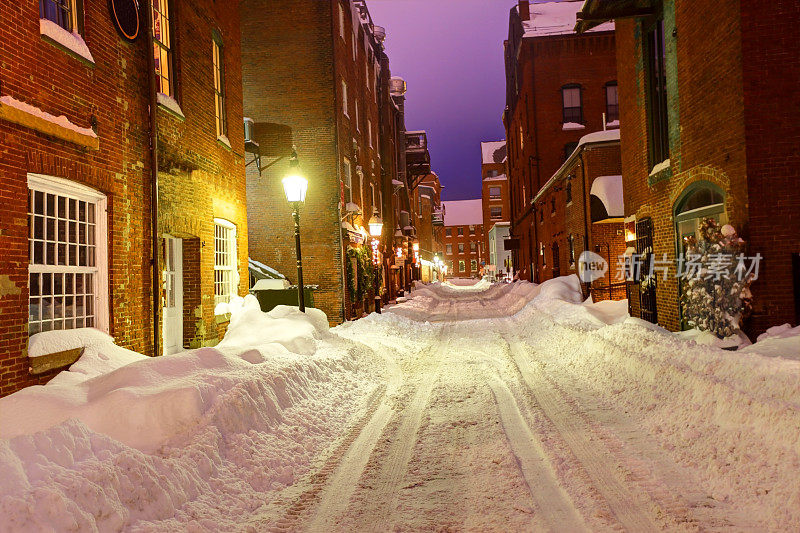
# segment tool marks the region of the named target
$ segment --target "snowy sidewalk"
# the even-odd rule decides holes
[[[96,372],[83,378],[65,374],[52,386],[32,388],[0,400],[0,523],[8,530],[253,531],[519,530],[796,529],[800,526],[800,443],[800,362],[780,357],[793,338],[783,329],[770,340],[736,353],[700,345],[627,316],[625,303],[584,304],[575,277],[554,280],[538,286],[525,283],[473,286],[429,285],[414,291],[411,298],[387,311],[329,330],[317,316],[306,317],[285,309],[267,316],[245,303],[221,346],[153,360],[136,358],[117,368],[82,362]],[[115,351],[103,344],[95,356]]]

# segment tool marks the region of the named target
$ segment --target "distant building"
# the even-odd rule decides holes
[[[417,218],[416,224],[419,253],[419,279],[424,282],[434,281],[438,276],[433,262],[435,255],[442,259],[443,245],[442,238],[444,233],[443,226],[444,222],[442,209],[441,196],[442,186],[436,173],[433,172],[422,178],[414,193],[414,208]]]
[[[502,277],[502,273],[512,271],[512,266],[504,259],[511,253],[504,250],[504,240],[508,237],[509,233],[511,215],[510,206],[510,191],[508,179],[506,174],[507,154],[506,141],[481,142],[481,165],[483,224],[486,236],[485,249],[489,251],[485,273],[493,277]],[[502,224],[504,229],[493,232],[494,224]],[[494,255],[490,254],[492,249],[498,252]],[[493,243],[492,239],[504,239]],[[501,262],[495,262],[499,258]]]
[[[504,241],[510,237],[510,222],[496,222],[491,228],[487,234],[488,250],[488,262],[485,270],[485,274],[491,281],[499,281],[505,279],[512,279],[514,274],[512,253],[504,248]]]
[[[753,285],[753,315],[745,323],[745,331],[755,336],[770,326],[800,321],[800,140],[800,107],[791,102],[800,81],[800,56],[796,42],[785,37],[795,33],[800,14],[800,4],[794,0],[774,0],[767,5],[756,2],[689,0],[647,2],[586,0],[576,30],[589,33],[610,18],[617,19],[617,68],[619,72],[622,139],[622,172],[625,195],[625,213],[636,251],[672,260],[684,249],[684,239],[695,234],[703,216],[733,225],[748,243],[748,256],[761,255],[759,278]],[[631,313],[675,331],[685,326],[680,305],[681,289],[671,268],[668,278],[644,276],[631,285]]]
[[[506,107],[504,115],[508,153],[508,174],[511,191],[511,232],[519,241],[519,249],[515,250],[515,264],[522,279],[533,279],[532,272],[537,271],[536,241],[533,236],[534,206],[530,201],[574,150],[580,138],[588,133],[618,126],[616,59],[613,23],[605,23],[580,36],[572,31],[583,1],[569,1],[534,3],[526,0],[519,0],[510,13],[508,38],[505,45],[506,83]]]
[[[485,249],[485,238],[483,228],[482,199],[472,199],[471,200],[449,201],[444,201],[444,258],[447,269],[447,277],[481,277],[486,260]]]

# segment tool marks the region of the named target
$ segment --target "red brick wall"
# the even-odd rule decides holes
[[[800,320],[793,299],[798,279],[792,280],[791,255],[800,253],[800,151],[800,107],[787,103],[794,100],[800,81],[800,50],[794,37],[796,21],[800,19],[800,3],[793,0],[770,1],[769,10],[751,2],[740,2],[741,13],[744,110],[749,207],[749,250],[751,254],[760,253],[764,258],[760,279],[753,284],[754,312],[750,326],[754,333],[759,333],[770,326],[787,322],[797,325]]]
[[[519,94],[506,119],[509,158],[508,165],[511,191],[512,235],[521,238],[521,247],[517,254],[517,266],[523,279],[530,279],[530,263],[536,259],[534,231],[530,200],[564,162],[564,145],[570,142],[577,142],[583,135],[603,129],[602,115],[605,111],[605,83],[616,80],[616,56],[613,32],[599,32],[580,35],[569,35],[527,39],[523,41],[518,61],[521,78]],[[562,85],[579,84],[582,88],[582,103],[585,128],[580,130],[563,131]]]
[[[347,219],[354,226],[366,226],[373,210],[369,184],[374,184],[377,193],[385,185],[381,182],[378,101],[371,78],[377,75],[374,61],[370,61],[364,44],[365,34],[361,24],[353,25],[352,4],[347,1],[246,0],[242,4],[243,35],[248,44],[243,55],[245,114],[259,123],[273,123],[291,127],[303,172],[309,180],[309,187],[301,218],[304,283],[320,285],[314,302],[335,324],[343,321],[350,306],[344,288],[342,237],[340,227],[340,180],[343,176],[342,159],[347,156],[352,166],[353,202],[359,205],[361,214]],[[259,176],[252,165],[248,170],[250,256],[277,269],[296,282],[295,255],[291,211],[285,200],[280,180],[287,171],[287,161],[265,158],[265,164],[276,163]],[[342,79],[347,82],[348,112],[345,116],[342,104]],[[345,10],[344,38],[340,37],[339,5]],[[363,189],[359,189],[357,165],[364,171]],[[355,61],[352,52],[353,28],[357,39]],[[372,147],[369,142],[367,119],[372,122]],[[384,188],[384,205],[391,201]],[[358,125],[355,110],[356,98],[358,102]],[[386,234],[394,231],[387,227]]]
[[[648,177],[653,164],[648,159],[645,71],[643,67],[641,33],[637,21],[627,20],[617,22],[617,48],[621,118],[622,158],[626,216],[652,217],[654,225],[654,252],[660,258],[665,252],[669,258],[675,259],[675,230],[672,216],[675,202],[688,185],[699,180],[706,180],[721,187],[726,193],[726,212],[730,222],[748,239],[747,210],[748,205],[741,61],[741,30],[738,2],[727,0],[724,6],[709,0],[677,2],[673,17],[669,11],[665,16],[665,31],[667,48],[668,100],[670,111],[670,177],[654,182]],[[666,282],[659,279],[657,287],[658,322],[663,326],[674,330],[680,327],[678,286],[673,273]],[[634,310],[638,310],[638,302],[634,302]]]
[[[0,395],[6,395],[25,386],[46,382],[56,371],[38,377],[28,374],[27,345],[28,277],[27,172],[40,173],[72,180],[95,188],[108,196],[108,235],[110,332],[121,346],[146,353],[151,345],[149,248],[149,192],[147,138],[147,110],[143,92],[147,82],[144,51],[148,49],[142,39],[134,45],[123,42],[110,23],[107,4],[100,2],[85,2],[84,39],[95,60],[94,66],[88,65],[42,38],[39,29],[39,2],[28,0],[5,5],[0,12],[0,42],[2,46],[2,68],[0,72],[0,95],[13,97],[54,115],[64,115],[77,126],[90,127],[92,116],[96,116],[100,150],[94,151],[44,135],[28,128],[0,120],[0,195],[4,207],[0,213],[0,246],[3,250],[0,267]]]
[[[248,289],[246,182],[244,164],[244,137],[242,116],[241,35],[238,10],[235,5],[218,3],[213,0],[202,0],[190,4],[176,2],[173,7],[173,33],[175,40],[176,98],[185,116],[182,120],[159,106],[159,233],[182,238],[185,247],[190,240],[200,239],[199,265],[192,267],[199,274],[201,300],[199,309],[191,299],[184,299],[184,317],[189,317],[189,323],[184,322],[184,329],[196,332],[190,339],[184,338],[184,343],[194,340],[196,344],[214,344],[223,338],[226,324],[214,314],[214,218],[222,218],[235,224],[237,239],[237,262],[240,280],[238,286],[238,294],[246,294]],[[222,37],[229,147],[217,139],[213,90],[212,33],[215,29]]]
[[[55,372],[37,377],[28,375],[27,347],[28,249],[26,173],[39,173],[72,180],[102,191],[108,198],[108,259],[110,332],[120,345],[152,356],[152,303],[150,231],[150,193],[147,54],[152,51],[146,35],[133,44],[122,41],[110,21],[107,3],[84,2],[84,39],[94,59],[93,67],[46,41],[39,33],[38,2],[27,1],[4,7],[0,15],[0,41],[3,45],[3,67],[0,71],[0,94],[14,97],[54,115],[65,115],[77,126],[90,127],[92,116],[96,117],[99,149],[95,151],[47,136],[26,127],[0,121],[0,172],[0,196],[7,206],[0,215],[0,245],[6,251],[0,265],[0,395],[49,379]],[[218,215],[237,224],[240,230],[240,269],[246,278],[246,229],[241,108],[238,11],[207,0],[191,4],[176,3],[173,16],[176,62],[177,98],[186,117],[182,122],[159,108],[161,171],[159,233],[198,238],[205,243],[202,266],[204,340],[213,344],[218,337],[213,311],[213,218]],[[214,122],[214,107],[211,62],[211,28],[219,29],[225,44],[230,149],[217,143]]]

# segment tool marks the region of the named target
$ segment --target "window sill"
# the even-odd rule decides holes
[[[567,122],[569,123],[563,123],[562,126],[562,130],[565,131],[583,130],[586,126],[584,124],[572,122]]]
[[[159,92],[157,95],[157,99],[158,107],[182,121],[187,120],[180,106],[175,98],[166,94]]]
[[[40,33],[43,38],[50,43],[89,66],[94,67],[95,63],[94,59],[81,35],[77,33],[67,31],[57,24],[47,19],[40,19]]]
[[[217,138],[217,143],[225,148],[230,151],[232,151],[232,149],[230,141],[226,135],[219,135]]]
[[[648,184],[651,186],[661,181],[668,179],[672,176],[671,165],[670,159],[669,158],[655,165],[651,170],[648,177]]]
[[[7,95],[0,97],[0,119],[17,124],[56,138],[73,143],[91,150],[99,150],[99,140],[95,132],[91,129],[77,126],[63,116],[57,117]]]

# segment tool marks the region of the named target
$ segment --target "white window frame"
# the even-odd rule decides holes
[[[344,115],[349,118],[348,100],[348,96],[347,83],[343,78],[341,82],[342,88],[342,107]]]
[[[52,194],[95,204],[95,267],[83,267],[60,265],[52,265],[30,264],[31,249],[29,240],[29,263],[28,268],[29,276],[33,273],[89,273],[93,274],[95,300],[94,305],[94,323],[93,328],[109,333],[109,301],[108,278],[108,242],[107,199],[106,195],[88,186],[62,178],[40,174],[28,173],[27,178],[28,189],[34,191],[40,191],[46,194]]]
[[[374,147],[373,146],[373,139],[372,124],[371,119],[368,118],[367,121],[368,142],[370,148]]]
[[[343,179],[345,190],[345,202],[350,204],[353,200],[352,183],[352,168],[350,160],[347,158],[343,158]]]
[[[228,313],[227,306],[220,306],[219,304],[224,303],[228,303],[233,296],[238,296],[239,283],[238,262],[238,242],[237,228],[235,224],[228,220],[220,218],[214,218],[215,231],[214,234],[214,274],[215,272],[214,286],[215,316]],[[216,230],[217,226],[221,227],[227,230],[231,230],[230,237],[231,247],[229,253],[232,260],[232,264],[224,265],[217,264],[217,239]],[[217,295],[216,290],[217,285],[216,278],[217,271],[227,271],[231,273],[228,288],[229,294]],[[223,302],[222,298],[228,298]]]
[[[344,9],[341,4],[341,3],[338,4],[339,12],[340,34],[340,36],[343,40],[345,37],[345,16]]]

